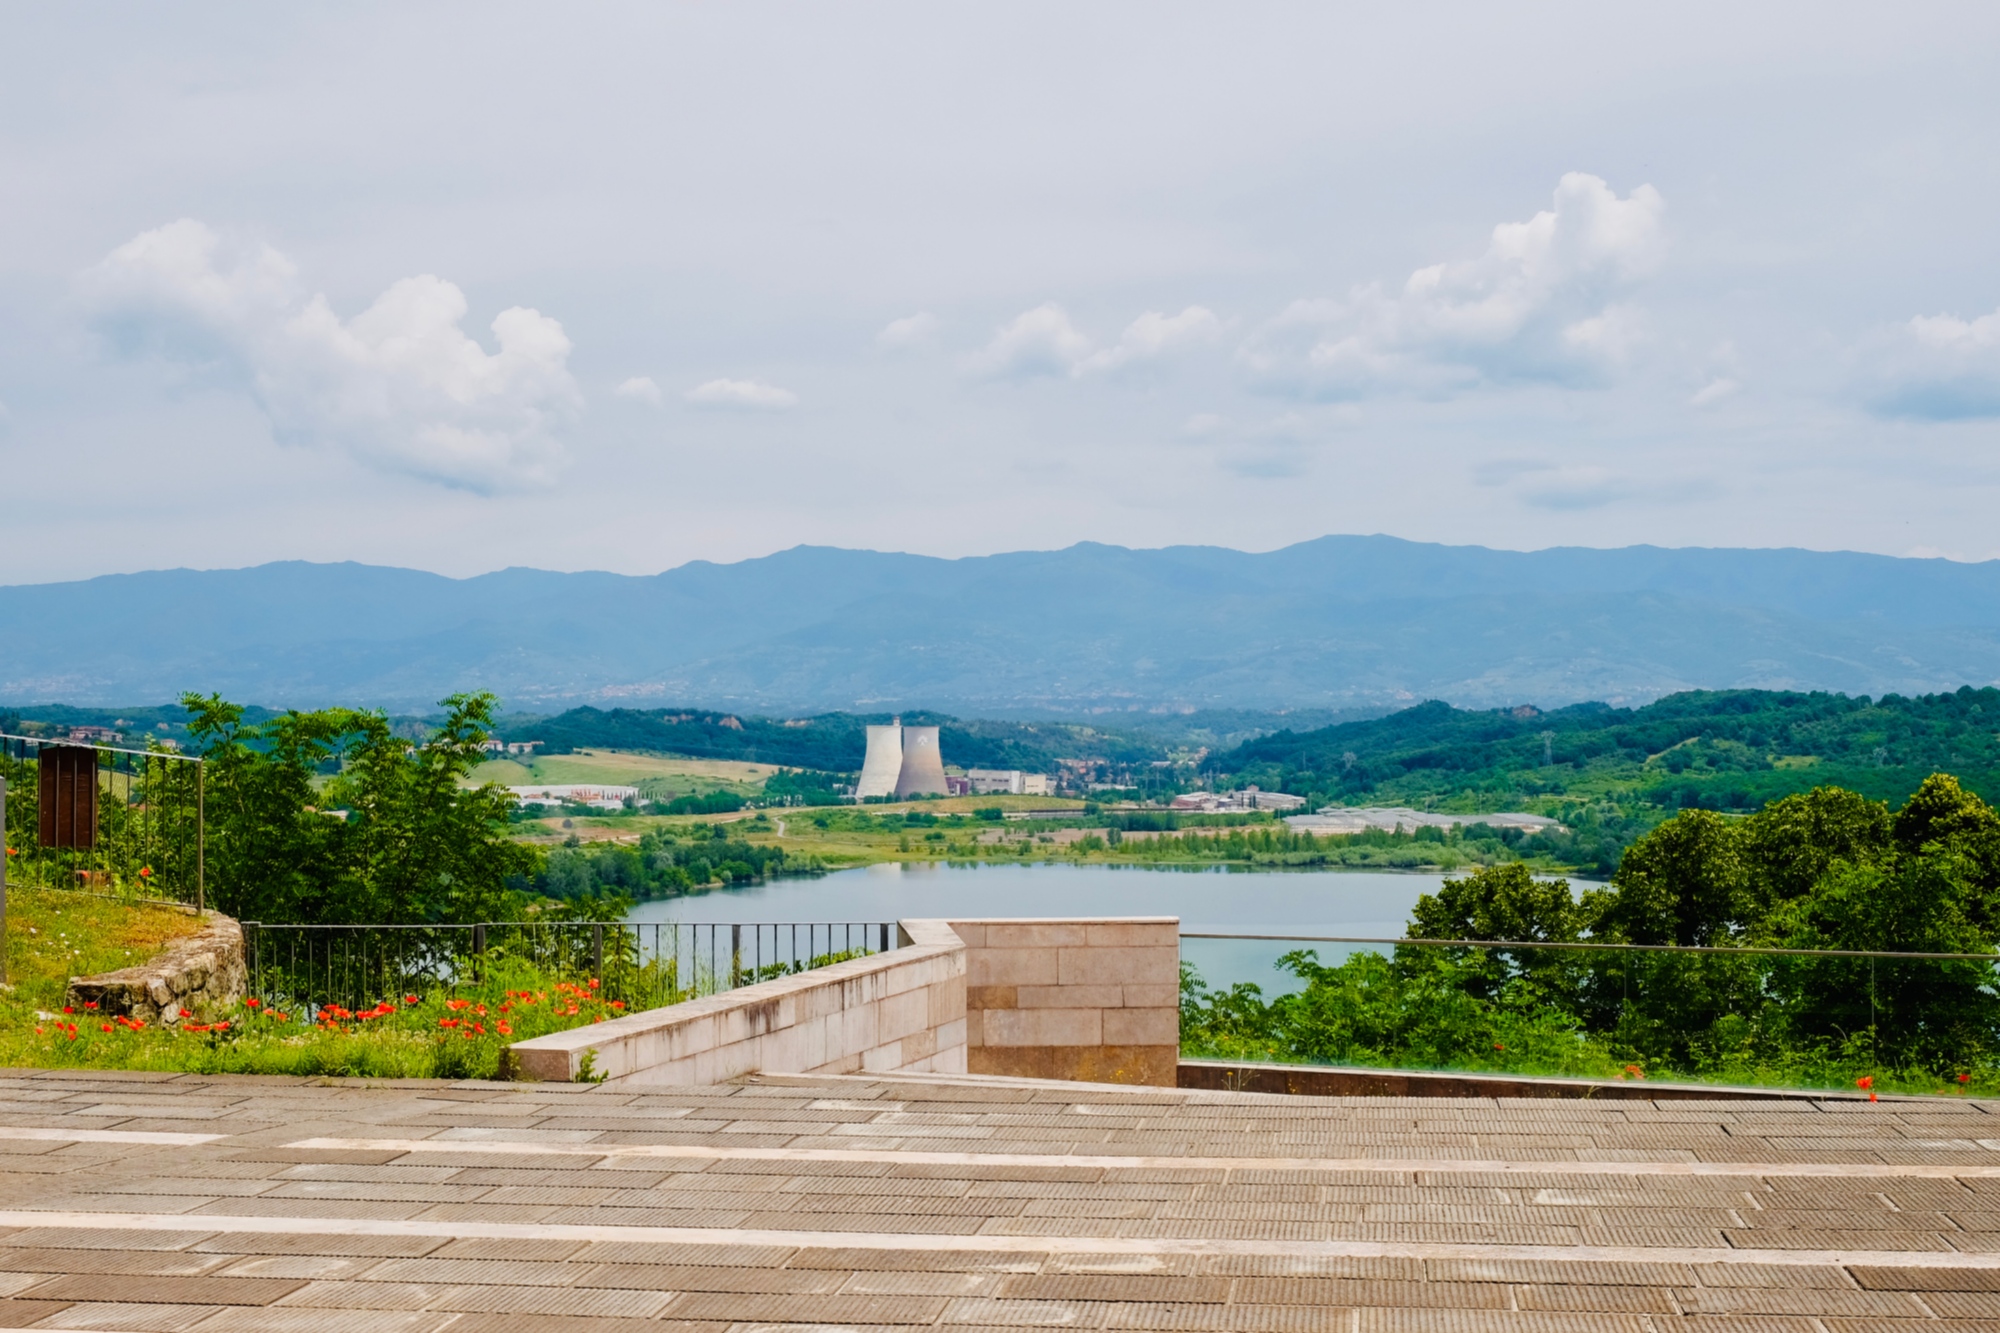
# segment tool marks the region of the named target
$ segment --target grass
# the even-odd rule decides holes
[[[197,933],[202,923],[192,912],[169,906],[129,902],[68,891],[9,885],[6,906],[7,977],[12,991],[0,993],[0,1024],[12,1025],[13,1009],[60,1009],[69,979],[139,964],[161,951],[170,940]]]
[[[761,793],[765,781],[779,770],[773,765],[724,760],[674,757],[612,750],[581,750],[573,754],[532,759],[525,763],[514,759],[489,760],[473,769],[466,780],[473,785],[496,783],[504,786],[597,783],[638,787],[648,799],[666,800],[681,795],[726,791],[749,798]]]
[[[168,941],[200,929],[194,914],[172,908],[116,901],[58,890],[9,888],[6,953],[12,986],[0,994],[0,1066],[374,1077],[489,1078],[508,1076],[507,1046],[512,1042],[618,1016],[624,1005],[603,999],[595,982],[562,982],[519,963],[497,963],[481,982],[417,995],[384,996],[359,1014],[332,1008],[313,1015],[274,1012],[250,1000],[226,1013],[197,1014],[176,1029],[138,1025],[86,1009],[65,1009],[68,979],[137,964],[156,954]]]

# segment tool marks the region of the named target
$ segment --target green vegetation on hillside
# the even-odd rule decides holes
[[[770,764],[828,774],[852,774],[859,769],[866,750],[866,726],[888,723],[893,715],[826,714],[802,718],[766,718],[689,709],[603,710],[585,707],[544,719],[507,719],[502,729],[508,740],[542,740],[546,754],[556,755],[583,748],[619,749]],[[1123,770],[1136,765],[1151,779],[1152,762],[1168,752],[1159,738],[1072,722],[1022,722],[962,719],[921,711],[900,714],[906,725],[939,725],[941,750],[948,764],[1050,773],[1065,760],[1084,759]]]
[[[2000,689],[1966,689],[1944,695],[1880,698],[1751,690],[1685,692],[1633,710],[1588,703],[1544,713],[1532,708],[1470,712],[1432,701],[1382,718],[1302,733],[1276,732],[1210,758],[1206,768],[1236,784],[1250,783],[1309,796],[1315,804],[1410,804],[1442,810],[1477,811],[1527,804],[1543,810],[1596,800],[1634,802],[1664,809],[1700,808],[1745,811],[1822,784],[1838,784],[1876,800],[1902,801],[1932,772],[1953,771],[1975,793],[2000,797]]]
[[[509,890],[536,869],[538,852],[505,836],[512,798],[498,788],[466,788],[461,780],[481,759],[494,699],[489,695],[458,695],[445,701],[446,719],[419,745],[396,737],[382,714],[343,709],[287,713],[253,725],[236,704],[190,695],[184,702],[192,717],[190,732],[206,757],[209,901],[237,918],[290,923],[411,923],[497,919],[507,910]]]
[[[1948,775],[1932,775],[1899,811],[1834,786],[1786,797],[1742,820],[1687,810],[1633,843],[1609,888],[1574,897],[1566,881],[1537,880],[1520,864],[1478,870],[1419,899],[1407,932],[1412,939],[1525,941],[1512,948],[1396,947],[1392,958],[1365,952],[1328,966],[1311,949],[1288,954],[1280,964],[1306,988],[1266,1003],[1254,984],[1211,994],[1191,971],[1184,982],[1183,1035],[1188,1052],[1321,1063],[1488,1069],[1538,1073],[1694,1077],[1736,1082],[1854,1084],[1921,1091],[2000,1088],[2000,1000],[1992,961],[1898,960],[1753,954],[1747,948],[1993,955],[2000,944],[2000,815]],[[1535,948],[1534,943],[1581,943],[1700,946],[1721,952],[1682,954]]]
[[[815,874],[820,866],[810,858],[788,854],[781,845],[729,837],[730,825],[717,824],[648,829],[635,843],[554,848],[532,882],[536,893],[558,900],[615,899],[644,900],[676,896],[696,888],[746,883],[779,874]]]
[[[593,981],[566,982],[518,961],[491,957],[477,979],[461,974],[457,985],[426,987],[423,994],[380,995],[373,1006],[356,1013],[332,1004],[313,1012],[276,1010],[254,998],[220,1010],[206,1008],[171,1028],[66,1003],[69,978],[141,964],[170,941],[198,930],[201,919],[182,909],[116,901],[72,892],[9,886],[7,943],[10,986],[0,993],[0,1066],[361,1077],[492,1078],[508,1072],[506,1049],[512,1042],[618,1016],[626,1006]]]

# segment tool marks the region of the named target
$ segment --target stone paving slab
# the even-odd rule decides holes
[[[950,1329],[1317,1330],[1799,1330],[2000,1328],[2000,1105],[1969,1101],[1852,1103],[1514,1103],[1477,1098],[1303,1098],[954,1077],[777,1078],[688,1090],[8,1071],[0,1084],[0,1329],[448,1333]]]

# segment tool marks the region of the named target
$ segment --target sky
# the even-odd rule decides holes
[[[641,573],[813,543],[955,556],[1091,542],[1268,549],[1338,531],[1530,550],[1553,545],[1796,546],[1968,559],[2000,557],[2000,79],[2000,8],[1971,4],[847,4],[108,4],[0,4],[0,367],[1,582],[39,582],[150,568],[347,559],[466,575],[512,565]]]

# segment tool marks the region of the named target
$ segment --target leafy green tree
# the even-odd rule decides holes
[[[382,714],[346,709],[286,712],[259,724],[246,723],[243,708],[217,697],[184,696],[192,736],[207,760],[209,878],[215,906],[240,918],[289,923],[419,923],[491,919],[507,912],[510,880],[523,882],[539,868],[539,852],[505,837],[505,821],[511,802],[504,790],[460,785],[480,758],[496,700],[488,694],[447,698],[445,721],[422,743],[397,737]]]
[[[1793,1043],[1848,1040],[1865,1030],[1876,1050],[1929,1065],[1950,1064],[1992,1050],[2000,1030],[2000,998],[1992,994],[1992,964],[1971,961],[1781,957],[1773,960],[1768,986]],[[1969,859],[1936,840],[1914,855],[1900,854],[1879,863],[1838,863],[1811,893],[1785,903],[1763,924],[1762,938],[1773,945],[1798,949],[1991,954],[1997,941],[1974,918],[1981,896]]]
[[[1616,870],[1613,893],[1593,897],[1593,937],[1637,944],[1712,945],[1726,942],[1745,927],[1750,906],[1739,834],[1734,826],[1715,813],[1691,809],[1664,823],[1632,843]]]
[[[1411,925],[1415,937],[1443,939],[1490,939],[1536,941],[1576,941],[1582,918],[1567,879],[1537,880],[1527,866],[1518,862],[1476,869],[1461,879],[1444,881],[1436,894],[1421,894],[1413,910]]]
[[[1837,861],[1856,863],[1873,860],[1888,850],[1890,821],[1886,805],[1838,787],[1822,786],[1801,794],[1785,797],[1744,820],[1741,846],[1746,879],[1753,901],[1751,910],[1760,915],[1780,903],[1808,894]]]

